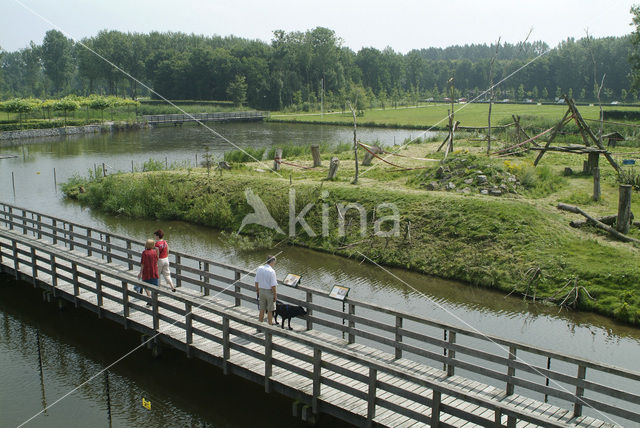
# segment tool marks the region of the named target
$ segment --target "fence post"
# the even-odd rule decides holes
[[[241,274],[239,271],[235,271],[234,280],[235,287],[234,285],[235,296],[234,305],[237,307],[241,306],[241,298],[239,297],[241,294],[241,288],[239,284],[240,278],[241,278]]]
[[[270,378],[272,375],[272,333],[266,330],[265,335],[265,373],[264,384],[266,393],[271,393],[271,385]]]
[[[448,377],[453,376],[455,371],[455,367],[453,363],[452,362],[455,358],[455,350],[448,348],[448,353],[450,361],[447,365],[447,375]],[[452,345],[456,343],[456,332],[452,331],[449,331],[449,338],[448,343]]]
[[[9,219],[9,229],[12,230],[14,229],[14,222],[13,209],[12,207],[8,207]]]
[[[508,379],[506,387],[506,395],[508,396],[514,394],[514,384]],[[514,346],[510,346],[509,351],[509,357],[508,357],[510,361],[516,361],[516,352],[517,348]],[[508,378],[514,377],[515,375],[515,368],[509,365],[507,370],[507,374]]]
[[[230,357],[230,344],[229,319],[223,315],[223,373],[228,376],[229,372],[228,361]]]
[[[321,392],[321,369],[322,351],[318,348],[314,346],[313,369],[313,379],[312,402],[312,410],[314,414],[318,414],[318,398]]]
[[[377,369],[369,367],[369,372],[368,398],[367,409],[367,427],[373,427],[373,420],[375,417],[375,413],[377,382]]]
[[[26,235],[27,233],[27,227],[26,212],[23,208],[21,211],[22,213],[21,218],[22,216],[22,233]]]
[[[313,324],[312,320],[313,310],[310,306],[310,305],[313,301],[313,296],[311,292],[312,291],[306,291],[306,298],[305,300],[307,304],[307,309],[306,326],[306,330],[310,330],[313,328]]]
[[[396,314],[395,333],[395,340],[396,344],[395,349],[395,359],[399,359],[402,358],[402,350],[399,346],[402,342],[402,336],[400,332],[400,328],[401,330],[403,326],[403,318],[397,315]]]
[[[37,237],[38,239],[42,239],[42,236],[41,215],[39,214],[38,213],[36,217],[37,221],[37,232],[38,230]]]
[[[53,241],[53,245],[56,245],[57,243],[57,221],[56,219],[52,219],[52,227]]]
[[[174,253],[175,259],[175,271],[176,285],[175,283],[176,288],[182,287],[181,286],[181,267],[180,262],[181,264],[181,258],[180,254],[178,254]]]
[[[577,374],[576,397],[576,401],[574,404],[574,417],[578,417],[582,415],[582,408],[583,406],[581,402],[584,394],[584,387],[583,382],[585,378],[586,374],[586,366],[582,365],[579,365]]]
[[[91,243],[92,235],[92,231],[91,229],[87,229],[87,254],[90,258],[91,257],[93,253],[92,248],[92,241]]]
[[[348,307],[349,308],[348,312],[350,316],[348,322],[348,327],[351,329],[355,329],[355,320],[352,319],[352,316],[355,315],[355,304],[349,302]],[[351,344],[355,343],[355,333],[354,333],[350,330],[348,334],[348,343]]]

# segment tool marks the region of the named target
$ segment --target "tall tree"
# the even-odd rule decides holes
[[[72,54],[73,44],[72,40],[66,38],[60,31],[54,30],[49,30],[45,35],[42,46],[42,61],[46,75],[51,81],[53,86],[52,88],[54,93],[59,93],[66,87],[74,67]]]

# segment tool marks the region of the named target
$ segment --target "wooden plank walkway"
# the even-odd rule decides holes
[[[0,219],[0,267],[3,271],[32,282],[56,296],[147,335],[157,335],[154,345],[161,342],[221,367],[225,373],[238,375],[264,385],[267,392],[274,391],[304,403],[303,414],[310,420],[314,414],[325,412],[357,425],[404,426],[438,425],[443,426],[577,426],[600,427],[617,426],[611,422],[577,414],[582,408],[571,411],[518,394],[498,387],[453,374],[448,368],[440,369],[367,345],[313,328],[307,329],[297,323],[294,332],[258,324],[254,299],[248,307],[237,303],[245,297],[234,293],[231,300],[221,292],[237,287],[238,279],[214,294],[183,286],[174,294],[151,286],[152,298],[131,291],[134,284],[148,287],[134,276],[133,263],[110,259],[98,250],[97,244],[80,246],[80,242],[67,239],[46,237],[42,227],[18,229],[24,218],[19,221],[11,221],[8,229]],[[640,400],[627,391],[618,394],[636,403]],[[190,269],[186,266],[172,266],[183,271]],[[592,387],[591,382],[582,382],[582,387]],[[596,402],[593,398],[585,398],[584,403]],[[464,347],[451,347],[459,353]],[[457,362],[463,368],[470,363]],[[319,317],[313,319],[315,323],[321,324]]]

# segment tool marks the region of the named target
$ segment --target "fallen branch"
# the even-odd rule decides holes
[[[583,211],[583,210],[577,207],[561,203],[559,203],[557,207],[558,209],[582,215],[591,223],[596,227],[606,231],[621,241],[626,242],[640,243],[640,240],[635,239],[625,235],[619,232],[615,229],[607,225]]]

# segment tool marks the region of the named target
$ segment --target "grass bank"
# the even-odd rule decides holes
[[[640,273],[638,266],[640,251],[634,246],[617,242],[591,228],[573,229],[568,224],[575,216],[555,210],[557,202],[575,203],[596,216],[616,212],[617,186],[615,174],[603,168],[603,199],[599,202],[590,201],[591,178],[577,174],[564,178],[561,173],[565,166],[581,167],[579,156],[548,154],[543,165],[533,169],[529,156],[507,160],[482,157],[471,142],[468,147],[457,153],[438,170],[440,163],[430,163],[426,169],[403,172],[382,163],[371,170],[362,167],[359,185],[353,185],[353,153],[343,151],[337,155],[342,161],[336,181],[320,181],[327,173],[327,160],[336,153],[323,152],[323,167],[309,170],[283,165],[282,177],[267,171],[264,166],[254,163],[233,163],[230,171],[208,173],[205,169],[177,170],[115,175],[97,179],[74,178],[64,186],[66,196],[110,213],[136,217],[185,220],[230,232],[238,231],[246,215],[255,211],[247,202],[246,191],[260,197],[283,234],[255,225],[248,225],[242,230],[266,247],[287,237],[289,243],[359,259],[364,255],[379,263],[510,292],[514,290],[559,304],[574,286],[581,287],[574,305],[578,309],[600,313],[631,324],[640,324]],[[434,153],[438,143],[424,143],[409,146],[402,153],[408,156],[442,156]],[[312,233],[297,222],[291,237],[289,203],[292,191],[295,195],[295,217],[308,207],[305,219]],[[296,164],[309,165],[311,161],[308,154],[291,155]],[[338,210],[351,202],[363,206],[363,217],[357,209]],[[398,221],[381,221],[395,212],[386,203],[397,207]],[[540,268],[541,275],[531,283],[527,271]],[[500,196],[484,195],[487,187],[500,190]],[[390,232],[394,226],[398,233],[391,236],[376,236],[377,231]],[[408,165],[424,165],[424,161],[404,157]],[[640,204],[634,194],[633,210],[640,213]],[[488,180],[478,185],[478,171]],[[439,185],[430,191],[426,186],[434,182]],[[639,231],[632,231],[633,236],[640,237]]]

